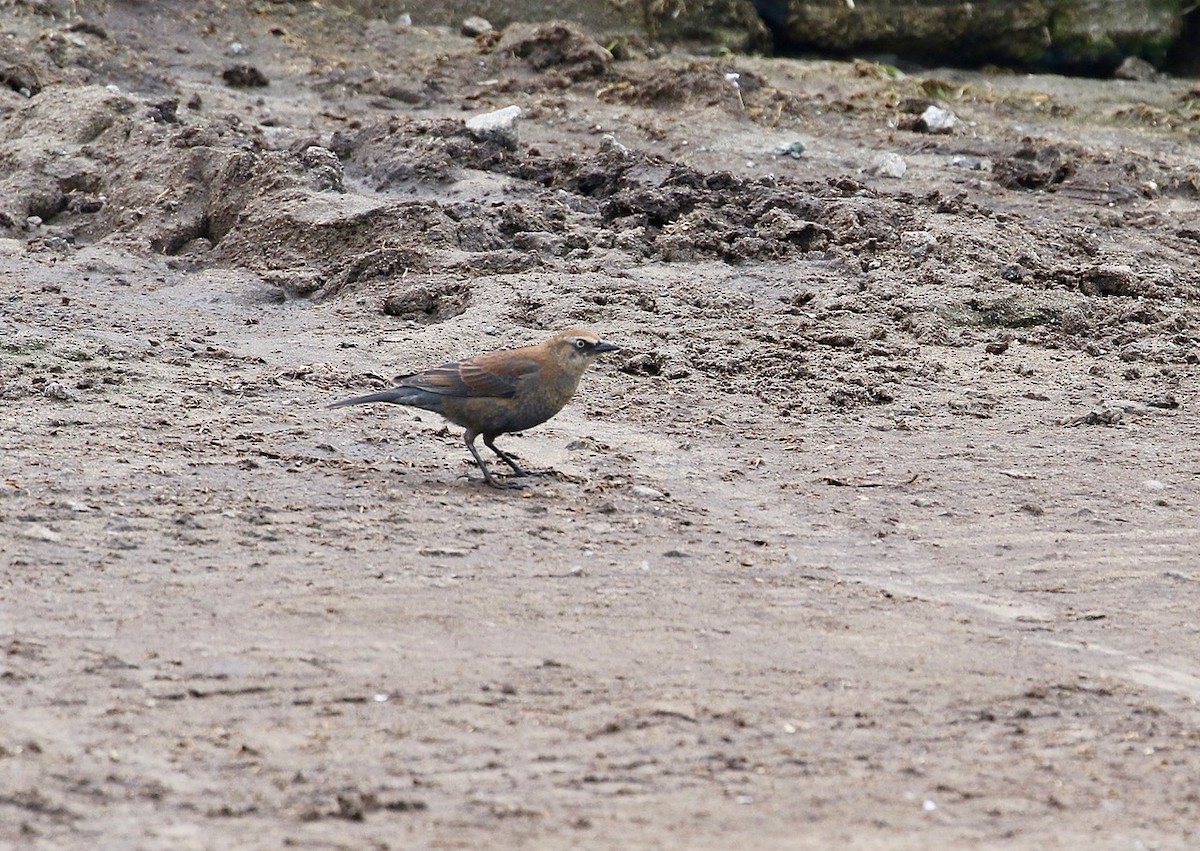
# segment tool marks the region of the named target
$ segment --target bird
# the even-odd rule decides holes
[[[621,350],[618,345],[602,339],[591,330],[574,326],[555,334],[540,344],[512,349],[497,350],[465,360],[451,362],[416,373],[396,377],[394,388],[331,403],[330,408],[381,402],[415,407],[439,413],[448,421],[464,428],[464,441],[488,484],[495,488],[524,487],[519,482],[498,482],[475,448],[475,440],[482,435],[484,444],[519,477],[530,475],[494,442],[499,435],[523,431],[545,422],[559,412],[573,396],[583,373],[600,354]]]

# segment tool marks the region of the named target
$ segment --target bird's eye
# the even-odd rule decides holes
[[[588,346],[587,341],[583,339],[577,339],[575,343],[575,347],[580,350],[585,350]]]

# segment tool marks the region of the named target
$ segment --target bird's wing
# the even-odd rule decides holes
[[[536,376],[541,369],[535,360],[523,357],[510,357],[484,356],[467,361],[450,363],[398,379],[401,386],[413,387],[441,395],[460,397],[487,397],[510,398],[515,395],[523,379]],[[510,355],[506,352],[497,355]]]

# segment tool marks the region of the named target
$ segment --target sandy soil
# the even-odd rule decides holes
[[[618,62],[578,31],[515,28],[500,39],[390,25],[303,3],[115,3],[5,4],[0,180],[0,846],[18,848],[984,848],[1190,848],[1200,842],[1200,562],[1200,429],[1196,421],[1200,270],[1200,92],[1192,81],[1104,82],[938,70],[896,78],[876,64],[657,55],[617,44]],[[559,418],[506,444],[528,463],[558,472],[518,494],[482,487],[456,432],[423,412],[322,407],[448,358],[537,340],[567,324],[588,324],[627,349],[596,368]],[[468,135],[463,118],[516,103],[525,110],[515,151]],[[923,133],[916,119],[933,101],[961,119],[949,135]],[[229,87],[221,73],[238,64],[258,69],[268,86]],[[904,158],[903,178],[871,173],[882,153]]]

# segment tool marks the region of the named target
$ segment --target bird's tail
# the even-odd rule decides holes
[[[391,389],[335,402],[327,406],[330,409],[353,405],[381,402],[397,404],[413,404],[414,388],[398,387]]]

